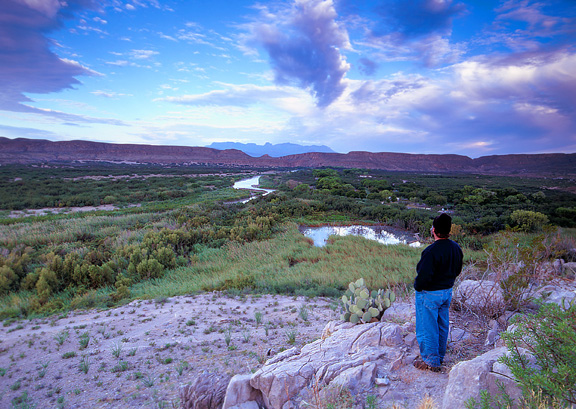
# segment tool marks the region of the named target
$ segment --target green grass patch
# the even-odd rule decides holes
[[[291,294],[336,296],[345,289],[350,281],[364,277],[369,288],[380,288],[411,283],[415,276],[415,267],[419,259],[422,249],[401,245],[386,246],[360,237],[335,237],[332,243],[324,247],[313,247],[309,240],[298,232],[296,225],[290,224],[284,232],[269,240],[243,244],[231,243],[219,249],[208,249],[198,255],[191,266],[173,270],[160,279],[140,283],[131,288],[135,297],[154,298],[207,290],[225,290],[238,291],[249,289],[257,292]]]

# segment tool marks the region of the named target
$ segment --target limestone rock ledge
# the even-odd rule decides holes
[[[252,376],[239,378],[230,383],[223,408],[227,409],[244,407],[248,404],[258,403],[269,409],[286,409],[297,407],[298,402],[313,401],[313,393],[321,394],[335,387],[344,387],[353,392],[361,392],[363,388],[371,387],[374,383],[375,378],[380,377],[393,370],[393,364],[403,357],[407,349],[402,332],[402,327],[395,323],[381,322],[359,325],[341,322],[330,322],[325,327],[322,338],[300,348],[292,348],[272,358]]]

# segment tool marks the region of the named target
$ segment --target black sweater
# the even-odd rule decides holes
[[[447,239],[441,239],[436,241],[425,249],[422,253],[421,258],[417,266],[417,276],[414,283],[414,287],[416,291],[431,291],[447,289],[453,287],[456,277],[460,274],[462,267],[463,254],[461,249],[458,244],[451,240]]]

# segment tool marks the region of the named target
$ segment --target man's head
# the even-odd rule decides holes
[[[442,213],[434,219],[433,224],[434,231],[436,235],[440,238],[447,238],[449,237],[452,224],[452,220],[450,216],[445,213]]]

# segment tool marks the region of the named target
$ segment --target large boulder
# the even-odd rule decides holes
[[[233,376],[228,385],[222,409],[230,409],[255,407],[257,409],[263,402],[262,396],[261,392],[255,389],[251,386],[250,381],[252,375],[248,374],[238,375]]]
[[[222,407],[224,401],[227,388],[230,380],[230,376],[213,373],[203,373],[193,380],[191,384],[185,386],[180,389],[180,395],[181,409],[218,409]]]
[[[494,396],[500,393],[500,384],[503,386],[507,394],[514,400],[517,406],[521,395],[521,389],[517,383],[508,367],[498,361],[499,358],[509,353],[506,347],[500,347],[492,350],[471,360],[457,363],[450,371],[448,384],[445,390],[442,407],[442,409],[460,409],[466,407],[466,401],[472,398],[479,402],[481,391],[486,390]],[[521,348],[520,353],[524,355],[530,355],[527,351]]]
[[[325,388],[345,388],[357,392],[372,387],[375,377],[381,372],[390,371],[393,363],[403,356],[406,348],[401,328],[398,324],[380,322],[358,325],[331,322],[326,326],[322,338],[299,349],[293,348],[274,357],[253,375],[250,381],[251,386],[261,392],[265,407],[272,409],[290,408],[312,389],[320,391]]]
[[[470,280],[464,280],[454,289],[453,296],[453,303],[462,309],[469,309],[473,311],[482,313],[491,316],[500,316],[505,310],[505,302],[503,293],[499,284],[493,281],[487,280],[478,281]]]
[[[468,399],[473,398],[479,401],[480,395],[480,391],[487,389],[487,382],[486,377],[492,370],[494,363],[503,355],[508,351],[504,346],[490,351],[471,360],[457,363],[450,371],[448,384],[444,395],[442,409],[460,409],[466,407],[465,403]]]

